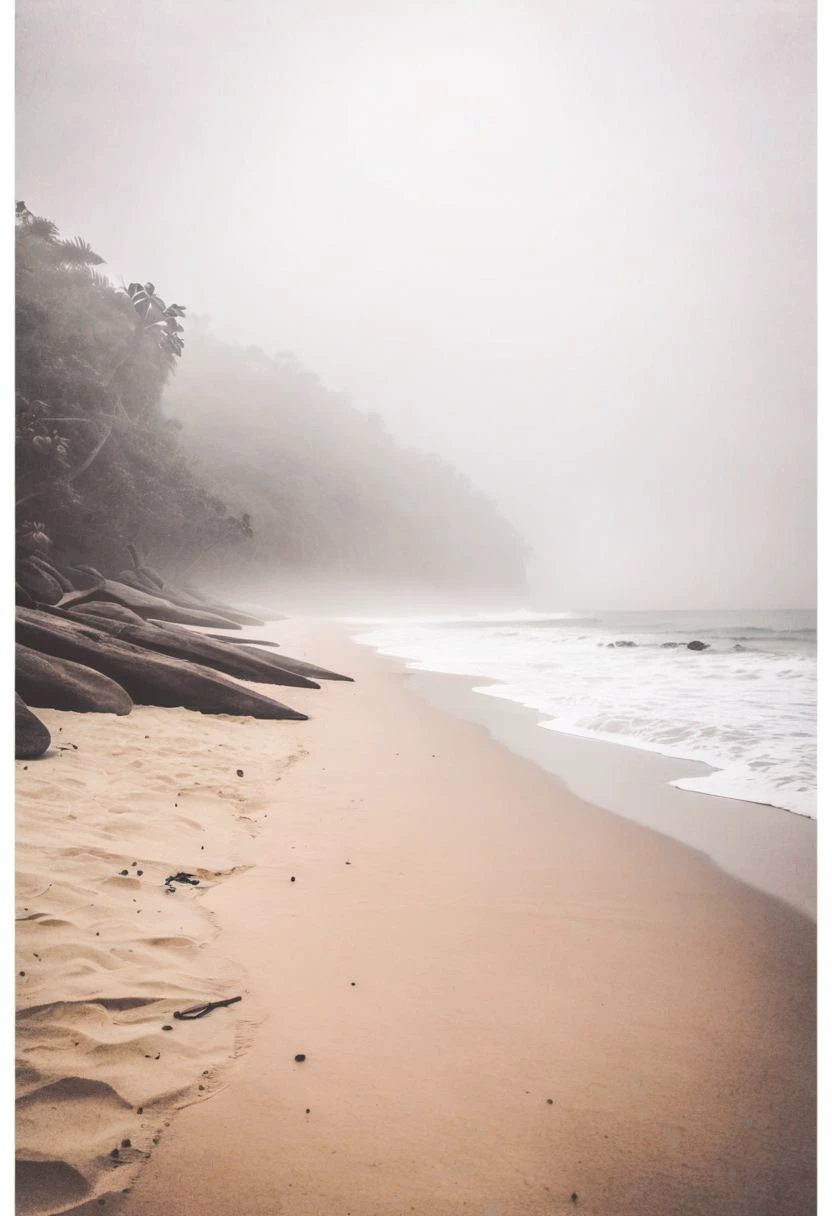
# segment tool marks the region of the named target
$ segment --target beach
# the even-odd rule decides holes
[[[137,707],[128,718],[43,711],[56,751],[40,762],[18,762],[18,1053],[22,1063],[18,1132],[20,1213],[118,1211],[126,1216],[231,1216],[529,1214],[580,1210],[600,1216],[804,1216],[815,1203],[815,925],[785,889],[777,899],[767,881],[740,880],[703,851],[582,799],[534,760],[506,748],[486,728],[428,702],[398,664],[352,642],[341,626],[289,619],[262,630],[293,655],[354,675],[355,681],[287,691],[309,722],[270,722]],[[242,1001],[193,1021],[172,1017],[186,1006],[241,995]],[[767,866],[788,813],[771,812]],[[805,881],[810,853],[803,837],[794,882]],[[179,872],[199,881],[164,883]]]

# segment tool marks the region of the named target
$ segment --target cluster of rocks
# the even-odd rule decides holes
[[[241,679],[260,684],[319,689],[319,680],[350,680],[347,676],[280,654],[272,654],[252,639],[230,639],[220,633],[193,633],[188,625],[233,632],[265,622],[190,587],[181,588],[165,580],[129,546],[135,565],[112,580],[91,566],[72,566],[31,553],[16,563],[16,758],[34,759],[44,754],[50,744],[49,730],[28,707],[121,714],[129,714],[134,704],[183,707],[201,712],[271,719],[305,720],[307,716],[270,697],[234,682]]]
[[[661,648],[685,648],[695,651],[702,651],[710,648],[710,644],[697,640],[693,640],[687,643],[683,642],[671,641],[661,643]],[[630,648],[639,645],[635,641],[629,640],[617,640],[614,642],[602,643],[598,643],[599,646],[604,646],[607,648]],[[736,647],[735,648],[742,649],[742,647]]]

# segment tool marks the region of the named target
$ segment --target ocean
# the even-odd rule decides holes
[[[709,765],[713,773],[672,782],[679,787],[768,805],[816,818],[816,614],[808,611],[693,612],[537,613],[526,611],[464,617],[444,616],[351,621],[357,640],[384,654],[402,659],[413,669],[468,675],[490,681],[475,691],[521,704],[541,714],[541,728],[619,743]],[[705,649],[688,649],[689,642],[701,643]]]

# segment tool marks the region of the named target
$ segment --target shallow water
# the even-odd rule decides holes
[[[715,772],[674,782],[678,787],[776,806],[814,818],[816,813],[816,620],[814,612],[751,612],[547,614],[523,612],[464,617],[430,617],[365,621],[356,639],[385,654],[404,659],[414,669],[481,676],[494,682],[477,691],[521,704],[544,714],[543,728],[620,743],[710,765]],[[702,642],[707,649],[689,650],[690,641]]]

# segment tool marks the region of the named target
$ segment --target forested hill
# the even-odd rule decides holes
[[[269,357],[257,348],[234,346],[188,323],[184,307],[164,302],[151,282],[117,289],[101,270],[102,259],[84,240],[62,240],[54,225],[17,204],[17,365],[16,438],[18,548],[30,551],[46,545],[107,572],[123,568],[126,542],[136,543],[161,569],[280,584],[280,576],[320,575],[347,582],[516,598],[525,588],[525,545],[492,504],[444,461],[397,446],[376,416],[363,414],[288,356]]]
[[[339,394],[329,391],[291,355],[268,356],[256,347],[233,346],[201,331],[190,336],[187,357],[165,393],[165,405],[180,422],[207,480],[233,511],[250,511],[255,534],[238,559],[261,569],[270,565],[297,570],[336,572],[359,580],[516,594],[525,587],[525,547],[513,529],[500,517],[492,503],[445,461],[395,444],[377,415],[361,413]]]

